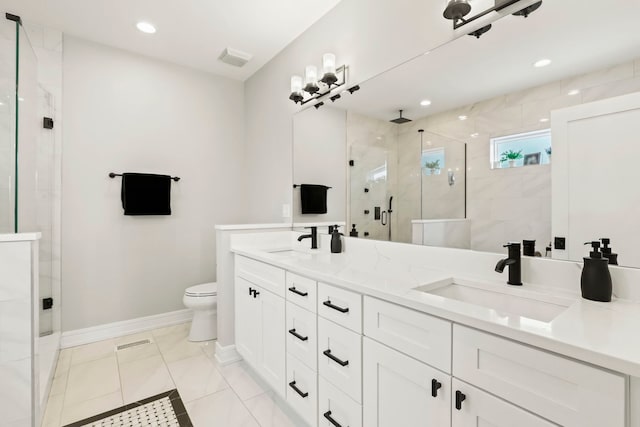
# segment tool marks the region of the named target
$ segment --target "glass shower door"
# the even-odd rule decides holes
[[[0,25],[0,234],[15,232],[15,204],[16,144],[16,91],[16,24],[4,19]]]

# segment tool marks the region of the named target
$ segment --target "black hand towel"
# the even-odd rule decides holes
[[[327,191],[329,187],[322,185],[300,184],[301,206],[302,214],[327,214]]]
[[[123,173],[122,177],[121,196],[122,204],[124,211],[124,215],[171,215],[170,199],[171,183],[171,177],[167,175],[144,174],[138,173]]]

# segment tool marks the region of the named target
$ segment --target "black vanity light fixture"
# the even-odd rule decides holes
[[[336,59],[335,54],[329,53],[324,53],[322,61],[322,76],[318,79],[318,68],[314,65],[306,65],[304,78],[297,75],[291,76],[291,92],[289,98],[295,103],[302,105],[320,98],[328,94],[337,88],[346,84],[348,67],[344,65],[336,67]]]
[[[468,0],[449,0],[449,1],[443,13],[444,18],[448,19],[453,21],[453,26],[454,30],[459,28],[493,12],[497,12],[523,0],[494,0],[494,6],[478,13],[471,17],[466,17],[471,12],[472,8]],[[537,2],[518,11],[512,14],[515,16],[527,17],[541,6],[542,1]],[[492,26],[490,24],[468,34],[478,38],[482,35],[490,30]]]

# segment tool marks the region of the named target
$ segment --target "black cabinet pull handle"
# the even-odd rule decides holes
[[[288,331],[289,333],[297,338],[302,341],[307,341],[308,339],[308,337],[302,336],[296,332],[296,329],[292,329]]]
[[[323,354],[326,356],[343,367],[348,365],[349,363],[349,361],[343,361],[338,358],[332,354],[330,349],[328,349],[323,352]]]
[[[306,292],[302,292],[296,289],[295,286],[294,287],[290,287],[289,290],[290,291],[300,296],[304,297],[308,296],[308,293]]]
[[[257,298],[257,297],[260,293],[259,291],[255,290],[253,292],[253,297],[256,298]]]
[[[442,386],[442,383],[441,383],[435,379],[432,379],[431,386],[431,391],[432,397],[437,397],[438,391]]]
[[[249,287],[249,294],[250,296],[254,293],[252,292],[256,292],[254,291],[256,290],[251,287]]]
[[[323,302],[323,305],[338,311],[342,313],[346,313],[349,312],[349,308],[343,308],[332,304],[330,300],[326,300],[328,301]]]
[[[302,392],[296,385],[296,381],[293,381],[289,383],[289,386],[295,391],[303,398],[309,397],[308,396],[308,392]]]
[[[338,427],[343,427],[338,422],[331,417],[332,411],[328,411],[323,414],[323,415],[333,426]]]
[[[463,401],[466,400],[466,395],[460,391],[458,389],[456,392],[455,402],[455,406],[457,410],[461,410]]]

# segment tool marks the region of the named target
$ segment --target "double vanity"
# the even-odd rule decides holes
[[[640,359],[635,358],[636,346],[616,328],[640,318],[638,305],[619,300],[606,305],[583,300],[571,290],[531,285],[512,287],[503,282],[474,278],[467,273],[493,254],[478,254],[479,259],[461,259],[465,267],[450,272],[434,258],[419,267],[389,257],[380,251],[370,260],[356,256],[358,245],[377,245],[346,238],[348,251],[339,255],[302,249],[235,246],[235,304],[236,348],[245,361],[310,426],[496,426],[633,426],[638,396],[631,391],[640,372]],[[412,246],[383,243],[397,251],[411,251]],[[536,266],[526,264],[524,274],[533,277]],[[431,251],[447,251],[450,258],[456,249],[422,248]],[[475,257],[471,251],[459,251],[467,257]],[[550,269],[557,268],[558,262],[548,261]],[[488,262],[485,269],[492,270],[493,264]]]

